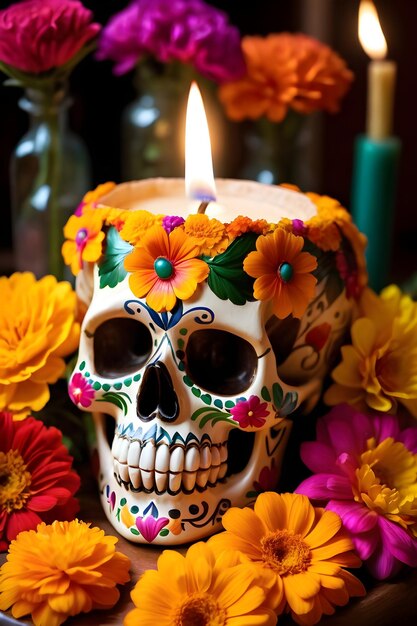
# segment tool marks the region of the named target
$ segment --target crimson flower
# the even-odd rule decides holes
[[[73,518],[78,509],[78,501],[73,497],[80,484],[80,479],[76,472],[72,470],[72,459],[62,442],[62,436],[59,430],[53,427],[49,428],[31,416],[22,421],[13,421],[13,414],[2,412],[0,419],[0,551],[7,549],[8,544],[22,531],[34,529],[43,521],[49,523],[55,520],[67,520]]]
[[[13,4],[0,12],[0,62],[12,68],[31,74],[40,74],[64,65],[74,57],[101,29],[101,25],[92,22],[92,12],[83,6],[79,0],[26,0]]]
[[[267,402],[261,403],[259,397],[253,395],[247,400],[238,400],[237,404],[232,408],[230,410],[234,421],[238,422],[241,428],[256,427],[258,428],[263,426],[270,411],[266,410]]]

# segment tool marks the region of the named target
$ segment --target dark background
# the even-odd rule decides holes
[[[337,115],[321,115],[318,154],[316,191],[335,197],[349,208],[353,147],[355,137],[364,130],[366,111],[366,75],[368,60],[357,39],[357,15],[359,0],[253,0],[249,2],[241,0],[210,0],[209,3],[224,9],[243,34],[263,34],[286,31],[308,33],[327,43],[343,57],[356,76],[353,85],[343,102],[341,110]],[[417,270],[417,210],[414,186],[417,170],[417,131],[415,98],[417,93],[417,2],[413,0],[375,0],[389,50],[389,58],[395,60],[398,66],[394,127],[395,134],[402,140],[402,153],[395,215],[393,279],[401,280]],[[84,138],[92,159],[94,184],[108,180],[120,181],[120,118],[122,110],[135,98],[132,73],[119,77],[113,77],[111,62],[98,62],[91,55],[77,67],[71,78],[71,90],[74,101],[70,114],[71,127]],[[17,106],[18,90],[0,86],[0,204],[1,218],[0,241],[0,267],[7,268],[11,255],[11,226],[8,175],[9,159],[15,145],[26,129],[27,117]],[[112,15],[127,5],[127,0],[84,0],[84,4],[94,11],[95,21],[105,24]],[[12,3],[0,1],[1,9]]]

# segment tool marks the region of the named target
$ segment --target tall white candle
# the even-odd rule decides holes
[[[385,59],[387,52],[387,44],[381,28],[377,12],[374,3],[370,0],[361,0],[359,11],[358,32],[360,42],[365,51],[372,60],[368,67],[368,88],[366,133],[369,138],[376,140],[381,140],[392,135],[393,115],[396,73],[396,63]]]

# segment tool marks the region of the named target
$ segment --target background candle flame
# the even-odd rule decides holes
[[[376,8],[372,0],[361,0],[359,8],[358,35],[361,45],[370,58],[376,60],[380,60],[385,58],[387,54],[387,44],[381,27]]]
[[[209,130],[203,102],[201,94],[197,85],[194,81],[191,85],[187,107],[186,122],[185,153],[185,187],[187,197],[200,200],[204,202],[209,202],[215,200],[216,196]]]

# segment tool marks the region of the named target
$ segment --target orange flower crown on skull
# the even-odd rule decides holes
[[[114,287],[129,275],[130,288],[136,297],[146,298],[147,306],[158,312],[171,311],[179,301],[190,299],[201,282],[207,281],[209,288],[222,300],[228,299],[238,306],[254,300],[265,300],[271,303],[273,313],[282,320],[291,314],[300,319],[314,295],[316,283],[332,272],[339,284],[341,292],[345,287],[347,296],[357,298],[368,281],[364,256],[366,239],[352,222],[350,214],[334,199],[312,193],[305,194],[317,206],[317,214],[306,221],[284,218],[274,225],[263,219],[254,220],[240,215],[227,224],[203,214],[192,214],[185,218],[168,215],[159,215],[143,210],[128,210],[101,206],[99,200],[114,187],[115,183],[107,183],[88,193],[64,229],[65,241],[62,248],[64,259],[76,276],[86,262],[98,263],[100,288]]]

